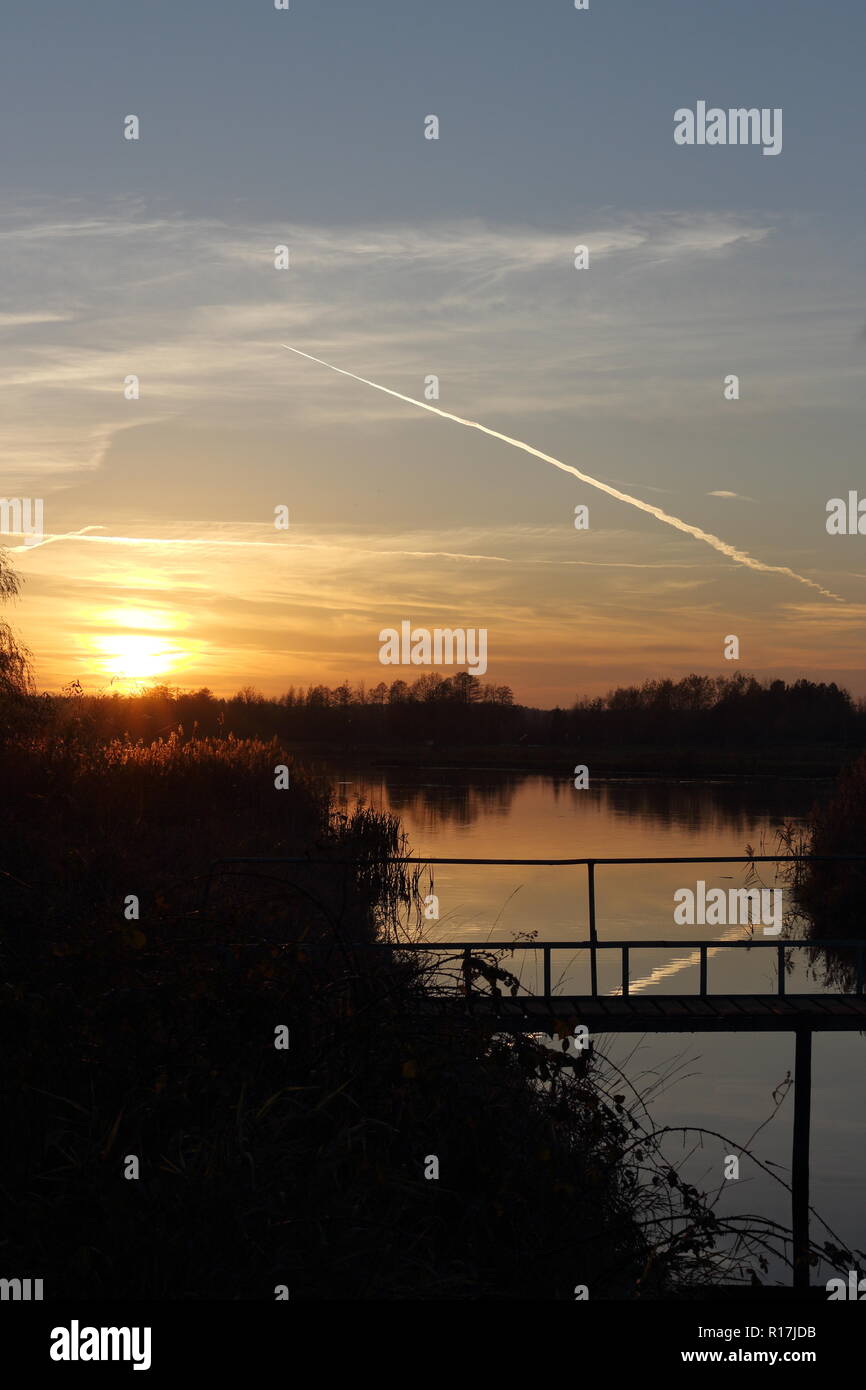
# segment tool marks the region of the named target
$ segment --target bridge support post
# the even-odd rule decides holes
[[[795,1290],[808,1290],[810,1282],[809,1243],[809,1175],[812,1029],[800,1028],[795,1031],[795,1074],[792,1179],[793,1286]]]
[[[597,962],[597,944],[598,940],[596,922],[595,883],[595,862],[590,859],[587,864],[589,923],[589,933],[592,944],[590,953],[591,977],[591,994],[594,998],[598,993]]]

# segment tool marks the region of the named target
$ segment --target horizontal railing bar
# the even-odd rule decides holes
[[[636,949],[651,948],[666,949],[688,947],[701,947],[727,949],[822,947],[857,947],[862,944],[862,939],[823,939],[818,940],[786,939],[781,942],[776,938],[769,940],[714,940],[700,939],[644,940],[631,938],[627,940],[513,942],[438,942],[414,941],[410,942],[352,941],[344,944],[354,948],[397,950],[470,950],[477,951],[500,950],[509,951],[524,950],[563,950],[574,949],[621,950],[625,947]],[[281,944],[296,945],[304,949],[319,947],[333,947],[334,943],[329,940],[288,942]]]
[[[370,860],[358,859],[321,859],[298,857],[233,856],[212,861],[212,865],[239,863],[274,864],[303,864],[313,866],[352,866],[361,867],[369,863],[407,864],[514,866],[640,865],[733,863],[840,862],[866,862],[866,855],[804,855],[721,856],[614,858],[517,859],[469,858],[429,858],[418,856],[404,857],[396,856]]]

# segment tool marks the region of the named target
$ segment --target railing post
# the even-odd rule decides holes
[[[856,993],[861,996],[864,992],[864,944],[862,940],[857,944],[857,974]]]
[[[812,1034],[809,1028],[798,1028],[795,1032],[795,1066],[792,1174],[792,1245],[793,1287],[799,1290],[808,1290],[810,1285],[809,1238],[809,1168]]]
[[[629,946],[622,946],[622,996],[627,997],[629,993]]]
[[[699,989],[700,996],[705,997],[707,993],[707,948],[704,943],[700,947]]]
[[[777,993],[780,998],[785,995],[785,983],[784,979],[785,973],[785,958],[784,954],[785,948],[782,944],[777,944],[778,970],[778,984]]]
[[[591,944],[591,994],[595,997],[598,993],[597,960],[597,953],[596,949],[597,941],[595,895],[595,861],[587,861],[588,886],[589,928]]]
[[[471,948],[465,948],[463,954],[463,958],[464,990],[467,996],[471,994]]]
[[[551,997],[551,970],[550,947],[545,945],[543,951],[543,963],[544,979],[543,990],[545,999]]]

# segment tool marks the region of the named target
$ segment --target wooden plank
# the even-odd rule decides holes
[[[588,996],[586,1000],[579,1001],[582,1005],[585,1014],[603,1018],[611,1016],[607,1006],[610,1001],[597,996]]]
[[[829,996],[823,995],[810,998],[810,1004],[818,1005],[834,1016],[858,1014],[861,1012],[853,1007],[845,1000],[838,996]]]
[[[710,1011],[712,1017],[716,1018],[719,1016],[715,1004],[715,999],[711,996],[706,996],[701,1001]]]
[[[615,997],[606,997],[604,1001],[604,1009],[606,1013],[613,1017],[631,1016],[640,1012],[640,1002],[629,997],[625,998]]]
[[[703,999],[698,996],[684,996],[682,1002],[689,1013],[697,1017],[717,1017],[708,999]]]
[[[771,1011],[768,1008],[765,996],[737,996],[737,1003],[742,1005],[745,1010],[751,1014],[767,1014]]]
[[[756,1013],[760,1015],[764,1013],[764,996],[754,996],[730,995],[726,997],[728,1001],[734,1008],[739,1009],[745,1016],[750,1016]]]
[[[657,1019],[665,1017],[664,1011],[659,1004],[658,999],[648,995],[641,994],[628,997],[633,1002],[637,1015],[651,1019]]]
[[[739,1018],[743,1016],[744,1012],[735,1002],[731,996],[722,996],[718,995],[713,997],[712,1002],[714,1007],[721,1018]]]
[[[794,1017],[801,1012],[788,998],[774,995],[771,995],[762,997],[770,1013],[780,1016],[789,1017]]]
[[[509,1013],[515,1010],[524,1012],[531,1016],[545,1018],[552,1016],[549,1001],[542,996],[524,997],[519,997],[498,1001]]]
[[[579,996],[564,1000],[553,998],[553,1009],[555,1017],[562,1017],[578,1022],[585,1021],[587,1017],[606,1017],[606,1012],[598,998],[593,996]]]
[[[820,996],[813,996],[791,996],[791,1001],[803,1011],[813,1013],[820,1015],[832,1015],[833,1011],[825,1006],[822,1002]]]
[[[568,1026],[570,1030],[578,1019],[578,1005],[580,1001],[576,998],[571,998],[560,996],[554,996],[551,1001],[553,1018],[557,1021]]]
[[[669,996],[656,997],[656,999],[652,1001],[658,1005],[660,1010],[666,1017],[689,1017],[689,1011],[680,1000]]]

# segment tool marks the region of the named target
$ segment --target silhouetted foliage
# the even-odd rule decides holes
[[[372,941],[405,941],[404,907],[419,910],[417,872],[386,862],[407,849],[396,819],[367,809],[336,813],[327,786],[293,765],[289,789],[275,789],[273,767],[288,757],[276,744],[233,737],[94,740],[79,712],[62,734],[24,740],[6,751],[1,815],[0,950],[4,1058],[1,1214],[7,1269],[38,1269],[52,1297],[269,1298],[285,1282],[294,1296],[323,1299],[529,1297],[571,1299],[578,1279],[597,1297],[652,1297],[708,1275],[721,1226],[695,1190],[656,1178],[663,1160],[650,1134],[596,1078],[588,1057],[558,1054],[532,1039],[506,1040],[467,1020],[444,1029],[419,1008],[439,973],[428,952],[373,952]],[[224,865],[203,896],[211,859],[237,854],[298,856],[300,865]],[[476,989],[515,983],[494,953],[480,951],[472,963]],[[423,1156],[433,1152],[442,1162],[442,1183],[425,1181]],[[140,1157],[140,1180],[123,1181],[127,1154]],[[274,1024],[290,1026],[290,1047],[274,1050]],[[129,893],[139,898],[139,916],[124,911]]]
[[[832,795],[815,805],[805,828],[788,825],[779,837],[786,853],[819,856],[852,856],[852,862],[821,862],[814,860],[795,862],[787,870],[795,902],[790,924],[792,933],[801,934],[804,919],[809,936],[817,940],[866,940],[864,905],[866,898],[866,862],[856,862],[856,856],[866,856],[866,753],[841,771]],[[859,963],[856,949],[819,947],[812,957],[812,963],[820,965],[825,981],[840,991],[853,991],[857,986]]]
[[[20,735],[25,726],[32,728],[39,719],[42,710],[41,703],[34,697],[29,652],[19,642],[12,628],[6,621],[0,620],[0,744],[10,737]],[[19,580],[9,564],[5,552],[0,549],[0,603],[14,599],[19,591]]]
[[[269,699],[247,686],[232,698],[215,697],[208,688],[185,692],[157,685],[137,695],[108,694],[84,696],[74,689],[52,701],[58,727],[83,725],[104,739],[128,734],[148,740],[181,728],[186,736],[224,734],[351,747],[428,746],[571,748],[597,751],[631,745],[661,748],[763,749],[788,745],[850,747],[866,742],[866,709],[835,683],[760,681],[745,674],[715,677],[691,675],[679,681],[655,680],[611,691],[606,697],[579,700],[569,709],[542,710],[516,704],[510,687],[489,685],[463,671],[447,679],[431,671],[410,684],[401,679],[367,689],[344,682],[334,689],[321,685],[290,689],[283,696]]]

